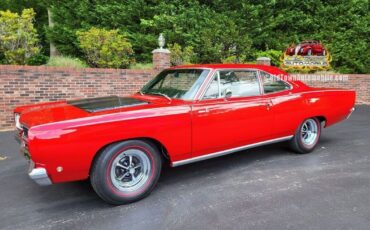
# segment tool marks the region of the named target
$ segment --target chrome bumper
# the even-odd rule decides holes
[[[347,119],[350,117],[355,110],[355,107],[353,107],[350,111],[346,118]]]
[[[51,185],[52,183],[49,177],[45,168],[40,168],[42,167],[35,168],[35,164],[31,159],[31,157],[25,142],[22,139],[21,134],[17,133],[16,132],[15,139],[21,146],[21,153],[29,162],[30,163],[28,173],[29,177],[33,180],[39,185],[42,186]]]
[[[18,132],[14,135],[14,139],[18,142],[16,143],[21,144],[21,138]]]
[[[34,168],[35,165],[34,164],[32,160],[30,163],[29,173],[28,173],[30,178],[35,181],[38,185],[42,186],[51,185],[52,183],[50,179],[47,174],[47,172],[45,168]]]

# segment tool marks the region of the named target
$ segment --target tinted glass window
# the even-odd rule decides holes
[[[173,70],[166,70],[162,72],[144,87],[141,92],[145,94],[160,94],[165,95],[172,98],[178,98],[188,100],[193,99],[195,95],[204,81],[210,70],[198,69],[175,69]]]
[[[209,86],[203,98],[206,99],[218,98],[219,96],[219,91],[218,76],[218,72],[214,77]]]
[[[272,75],[262,71],[260,72],[263,84],[264,92],[265,93],[271,93],[280,91],[290,89],[290,85],[287,83]]]
[[[246,70],[226,70],[222,71],[218,71],[215,76],[213,80],[210,84],[203,98],[214,98],[225,97],[226,94],[229,97],[238,97],[253,96],[260,95],[260,89],[256,71]]]

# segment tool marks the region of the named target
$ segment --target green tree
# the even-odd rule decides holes
[[[45,0],[1,0],[0,6],[0,10],[5,11],[9,10],[15,13],[21,14],[24,9],[28,9],[32,8],[35,11],[34,26],[38,33],[39,42],[40,46],[40,52],[45,55],[49,54],[48,40],[47,40],[44,28],[48,25],[48,19],[47,10],[45,4],[49,1]]]
[[[194,55],[193,47],[189,46],[183,48],[177,43],[173,44],[167,45],[171,53],[170,61],[172,66],[173,64],[174,66],[178,65],[186,64],[190,64],[193,62],[195,53]]]
[[[35,12],[31,9],[23,9],[21,16],[17,13],[13,13],[9,11],[0,11],[0,50],[4,55],[6,62],[10,64],[26,64],[27,60],[36,55],[40,52],[36,30],[33,25],[33,21],[35,16]]]
[[[221,62],[221,59],[225,58],[231,55],[239,55],[248,53],[252,42],[248,35],[243,28],[237,25],[237,20],[230,18],[225,14],[219,13],[207,6],[196,1],[192,0],[187,2],[179,1],[163,1],[157,6],[155,11],[160,13],[155,15],[150,19],[142,19],[141,24],[144,28],[147,28],[150,32],[155,33],[163,32],[169,41],[178,43],[182,46],[193,46],[197,57],[197,62],[203,63],[216,62]]]
[[[119,0],[99,0],[95,1],[85,0],[76,1],[62,0],[50,0],[48,3],[53,16],[54,28],[47,28],[47,35],[49,39],[54,41],[57,48],[62,54],[67,55],[81,57],[84,55],[79,47],[76,35],[76,31],[86,30],[94,26],[109,29],[118,29],[127,32],[127,37],[131,43],[135,52],[135,59],[142,62],[146,62],[151,60],[151,51],[156,47],[158,34],[150,33],[140,26],[140,19],[155,15],[152,9],[155,5],[157,1],[147,1],[143,0],[131,1],[127,1],[123,3]]]
[[[62,0],[3,0],[0,9],[11,9],[15,12],[21,12],[24,7],[33,7],[36,11],[36,26],[40,32],[41,44],[45,44],[47,40],[54,41],[59,51],[65,55],[80,57],[85,57],[79,46],[76,31],[87,30],[93,26],[108,29],[116,29],[127,32],[127,39],[131,42],[136,60],[140,62],[151,62],[151,51],[157,47],[157,36],[163,32],[169,45],[176,43],[183,47],[193,47],[195,55],[194,62],[206,63],[237,60],[254,61],[258,53],[269,50],[284,51],[289,44],[301,42],[303,40],[319,40],[328,48],[333,58],[332,65],[334,70],[342,72],[365,73],[370,73],[369,41],[370,27],[369,0],[288,0],[284,1],[270,0],[246,0],[242,1],[226,0],[191,0],[187,1],[177,0],[139,0],[131,1],[111,0],[82,0],[78,1]],[[52,29],[47,27],[47,8],[51,9],[55,25]]]
[[[130,64],[134,62],[131,56],[133,53],[132,46],[123,35],[119,34],[119,30],[109,30],[94,28],[94,27],[87,31],[78,31],[76,34],[78,38],[79,44],[80,47],[86,56],[86,58],[92,66],[110,68],[127,68]]]

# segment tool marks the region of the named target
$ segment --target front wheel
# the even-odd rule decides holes
[[[318,142],[321,134],[321,125],[320,121],[316,118],[311,118],[304,120],[297,130],[294,136],[290,142],[290,146],[295,152],[303,154],[306,153],[312,152],[317,145]]]
[[[90,178],[92,186],[97,194],[108,203],[116,205],[125,204],[137,201],[147,196],[154,188],[160,176],[162,162],[161,161],[161,157],[156,147],[147,142],[140,140],[130,140],[114,144],[111,145],[104,149],[96,158],[92,167]]]

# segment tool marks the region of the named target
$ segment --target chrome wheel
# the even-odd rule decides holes
[[[318,125],[316,121],[312,119],[307,119],[303,124],[301,130],[301,138],[302,142],[306,145],[313,145],[317,141],[318,133]]]
[[[150,161],[146,153],[138,149],[127,149],[121,153],[114,159],[111,167],[110,174],[111,180],[114,186],[119,190],[125,192],[130,192],[135,191],[142,187],[147,181],[151,172],[151,168]]]

